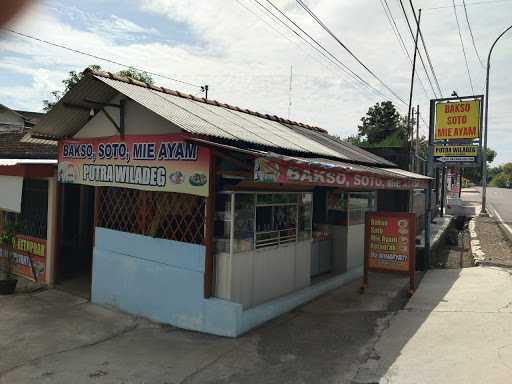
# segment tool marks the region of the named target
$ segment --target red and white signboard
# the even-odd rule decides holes
[[[303,184],[338,187],[357,190],[366,189],[373,190],[378,189],[395,190],[423,189],[428,187],[428,180],[420,180],[408,178],[392,177],[386,177],[369,173],[351,172],[312,166],[304,164],[292,164],[288,162],[263,158],[255,158],[255,165],[254,178],[255,182],[268,183]]]
[[[363,289],[367,287],[368,283],[368,271],[405,273],[410,275],[410,293],[412,294],[415,289],[415,247],[416,231],[415,224],[416,222],[414,213],[399,212],[368,212],[366,217],[365,228],[365,252]]]

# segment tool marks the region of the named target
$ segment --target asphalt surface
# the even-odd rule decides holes
[[[487,199],[488,205],[496,211],[501,217],[502,221],[508,224],[512,224],[512,189],[496,188],[487,188]]]
[[[487,204],[491,211],[494,210],[498,213],[503,221],[508,224],[512,224],[512,189],[499,188],[487,187]],[[462,198],[466,201],[472,201],[481,202],[481,186],[468,189],[463,189]]]

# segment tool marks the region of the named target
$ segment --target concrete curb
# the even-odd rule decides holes
[[[485,259],[485,254],[482,250],[480,246],[480,241],[476,232],[476,225],[475,218],[471,218],[468,224],[468,228],[470,235],[470,249],[474,264],[477,265],[484,263]]]

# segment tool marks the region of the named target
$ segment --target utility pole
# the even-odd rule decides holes
[[[410,144],[410,171],[415,171],[415,168],[417,151],[415,151],[414,142],[414,123],[413,125],[411,121],[410,128],[410,132],[409,136]],[[415,113],[415,109],[416,108],[412,107],[412,119],[414,119]]]
[[[408,134],[410,139],[409,146],[409,170],[412,171],[413,169],[413,146],[411,138],[413,137],[413,128],[411,125],[411,114],[412,102],[414,83],[415,73],[416,61],[418,46],[418,40],[420,27],[421,13],[421,8],[418,11],[418,18],[416,22],[417,27],[415,39],[415,46],[413,60],[413,64],[411,78],[410,90],[407,123],[408,127]]]
[[[419,127],[420,123],[419,120],[420,118],[419,105],[417,105],[416,110],[416,144],[415,148],[416,156],[416,167],[415,172],[416,172],[420,173],[418,165],[419,165]]]
[[[488,126],[488,118],[489,96],[489,83],[490,61],[491,55],[494,48],[499,39],[508,31],[512,28],[512,24],[502,32],[496,39],[492,45],[489,52],[487,60],[486,80],[485,105],[485,123],[484,144],[482,156],[482,202],[481,215],[487,215],[486,204],[487,174],[487,148]]]

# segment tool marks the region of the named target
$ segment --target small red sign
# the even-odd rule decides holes
[[[416,237],[415,218],[415,213],[377,212],[368,212],[365,225],[365,239],[364,288],[368,283],[368,270],[376,271],[406,273],[410,275],[410,288],[411,294],[415,289],[415,241]]]
[[[17,235],[13,242],[12,252],[13,260],[11,273],[26,278],[30,280],[45,283],[46,281],[46,268],[47,242],[46,240],[24,235]],[[2,249],[2,256],[6,257],[7,250]],[[5,265],[5,260],[2,261]]]

